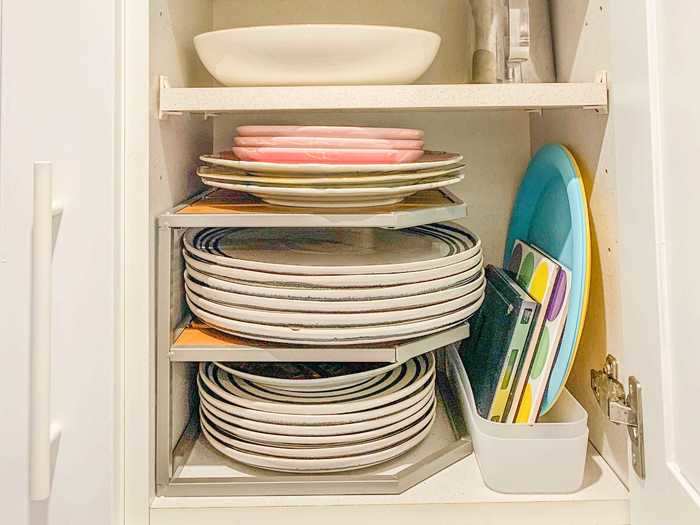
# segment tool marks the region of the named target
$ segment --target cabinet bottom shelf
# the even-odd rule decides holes
[[[221,525],[233,523],[254,523],[258,525],[271,525],[280,523],[314,525],[356,525],[360,523],[379,523],[409,525],[425,525],[429,523],[469,523],[482,523],[530,525],[591,525],[627,525],[629,521],[628,491],[596,450],[589,446],[583,487],[574,494],[540,495],[517,495],[496,493],[483,484],[476,457],[472,454],[401,494],[389,495],[265,496],[217,497],[158,497],[153,500],[151,511],[151,525],[182,525],[196,523],[203,525]]]

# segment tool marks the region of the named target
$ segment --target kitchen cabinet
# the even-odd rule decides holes
[[[698,363],[693,330],[698,317],[693,226],[698,184],[691,162],[698,145],[699,116],[694,99],[698,73],[692,61],[693,21],[700,10],[694,2],[551,0],[557,84],[466,85],[470,20],[463,0],[356,2],[257,0],[75,0],[43,6],[40,17],[29,4],[2,3],[0,134],[0,281],[6,300],[0,304],[7,372],[0,388],[6,425],[2,433],[3,507],[8,522],[24,525],[106,523],[137,525],[352,522],[423,523],[427,520],[509,523],[690,524],[700,521],[700,456],[694,451],[700,432],[694,412]],[[399,494],[227,495],[202,485],[195,496],[168,492],[170,479],[186,473],[226,479],[227,461],[196,447],[169,471],[192,410],[192,364],[202,358],[187,348],[158,343],[158,324],[172,305],[163,299],[159,241],[182,220],[171,211],[203,190],[193,173],[199,154],[228,148],[236,125],[274,123],[422,127],[436,146],[465,154],[469,173],[436,214],[444,221],[465,203],[468,217],[459,220],[480,234],[488,262],[499,263],[514,195],[532,152],[551,141],[568,145],[580,164],[589,199],[593,242],[591,296],[586,326],[568,388],[589,413],[590,442],[584,486],[574,494],[508,495],[485,487],[472,454]],[[416,86],[222,88],[211,78],[196,57],[191,37],[206,31],[236,26],[328,22],[416,26],[441,33],[444,43],[434,65]],[[63,211],[53,217],[50,389],[30,373],[38,328],[32,325],[32,169],[35,161],[52,162],[54,199]],[[631,461],[627,428],[609,422],[590,389],[590,370],[602,368],[607,353],[617,357],[621,382],[634,375],[642,385],[645,479],[640,478]],[[28,444],[34,432],[30,401],[46,393],[61,437],[49,444],[50,496],[31,502],[38,462]],[[392,214],[374,218],[378,226],[401,227],[416,218]],[[273,226],[274,218],[256,216],[250,224]],[[168,424],[158,425],[165,409]]]

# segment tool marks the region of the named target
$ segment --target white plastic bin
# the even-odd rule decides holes
[[[466,420],[476,456],[485,484],[494,491],[505,493],[569,493],[578,490],[583,482],[588,438],[587,413],[568,390],[564,391],[555,405],[537,424],[507,424],[488,421],[478,414],[469,381],[456,348],[452,346],[447,349],[447,374]]]

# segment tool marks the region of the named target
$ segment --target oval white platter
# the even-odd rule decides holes
[[[307,175],[326,175],[334,173],[350,174],[357,173],[388,173],[405,172],[445,167],[463,162],[463,156],[456,153],[425,151],[424,155],[416,161],[411,163],[383,164],[305,164],[240,161],[232,152],[225,151],[218,154],[208,155],[202,155],[199,159],[208,164],[239,169],[247,172]]]
[[[227,400],[232,397],[218,382],[210,367],[200,366],[198,381],[200,392],[204,386],[210,394],[206,396],[206,401],[223,411],[246,419],[282,425],[304,425],[317,426],[340,425],[367,421],[403,411],[412,406],[434,392],[434,376],[423,388],[404,398],[394,403],[369,410],[351,413],[311,414],[307,413],[301,414],[278,413],[244,407]]]
[[[242,379],[233,377],[214,365],[209,369],[216,374],[217,383],[222,389],[216,392],[222,399],[241,407],[280,414],[319,415],[367,411],[399,401],[422,389],[426,384],[433,381],[435,373],[435,361],[431,353],[410,360],[387,374],[384,381],[366,390],[341,396],[332,396],[316,399],[307,399],[269,393],[259,389]]]
[[[219,265],[280,274],[326,275],[374,274],[410,272],[440,268],[468,260],[481,253],[481,242],[472,232],[456,224],[437,224],[397,230],[369,228],[209,228],[188,230],[183,239],[185,249],[199,259]],[[279,262],[281,252],[285,262]]]
[[[323,458],[309,459],[285,458],[263,455],[242,451],[226,444],[226,436],[217,431],[203,419],[202,421],[202,432],[212,446],[225,455],[242,463],[264,469],[286,472],[302,472],[311,473],[338,472],[363,468],[390,460],[403,454],[420,443],[430,433],[434,417],[417,434],[405,441],[375,452],[360,455],[336,458]]]
[[[200,420],[205,418],[211,427],[220,432],[225,444],[239,450],[270,456],[294,458],[331,458],[361,455],[370,453],[390,447],[409,439],[419,433],[426,425],[432,421],[435,415],[435,408],[418,420],[406,425],[402,429],[368,441],[349,444],[325,444],[321,446],[290,446],[278,443],[271,444],[254,442],[238,438],[228,430],[230,426],[217,420],[204,410],[200,410]]]
[[[227,363],[215,362],[216,366],[235,376],[270,389],[274,388],[290,392],[295,392],[299,396],[302,392],[323,394],[330,391],[335,392],[347,391],[349,389],[361,387],[379,376],[383,375],[400,366],[402,362],[396,362],[360,372],[328,377],[305,379],[296,379],[282,378],[250,373],[239,369]]]
[[[372,312],[396,310],[429,305],[452,300],[472,292],[484,283],[484,271],[478,268],[471,275],[472,280],[457,278],[456,283],[454,278],[440,279],[451,283],[444,287],[436,287],[434,281],[417,285],[405,285],[391,288],[401,288],[405,287],[427,289],[426,293],[416,290],[416,295],[406,295],[383,299],[367,299],[329,297],[330,293],[340,294],[351,291],[355,294],[358,290],[370,293],[387,294],[383,290],[374,288],[358,289],[341,289],[336,291],[319,289],[325,295],[321,297],[294,298],[300,293],[293,289],[277,289],[279,296],[267,297],[272,294],[266,287],[262,287],[239,284],[233,281],[200,272],[189,266],[185,272],[185,277],[205,285],[210,295],[204,297],[227,304],[250,306],[272,310],[282,310],[304,312]],[[266,295],[251,295],[261,291]],[[289,299],[284,297],[293,296]]]
[[[199,409],[204,411],[212,423],[222,431],[245,440],[257,443],[299,447],[313,447],[357,443],[362,443],[389,435],[404,429],[422,419],[430,412],[434,410],[436,405],[434,395],[421,402],[418,409],[409,414],[403,419],[392,424],[361,432],[347,434],[323,436],[310,436],[284,435],[251,430],[227,421],[229,415],[207,404],[201,404]]]
[[[269,439],[294,439],[298,438],[327,439],[332,442],[349,442],[355,440],[363,441],[365,434],[375,435],[377,432],[381,433],[385,428],[401,424],[435,402],[435,394],[434,389],[427,389],[418,396],[411,396],[414,403],[394,413],[372,419],[342,424],[314,425],[300,425],[264,422],[241,417],[228,411],[236,411],[236,407],[226,404],[209,393],[207,389],[202,387],[200,379],[198,377],[199,392],[202,406],[214,414],[220,419],[243,429],[268,435],[275,436]]]
[[[234,306],[213,301],[206,297],[209,290],[188,280],[185,287],[186,294],[194,303],[212,313],[230,319],[254,323],[271,324],[281,324],[310,327],[352,327],[414,321],[446,314],[468,306],[477,301],[484,293],[485,283],[479,288],[471,293],[456,299],[429,306],[384,312],[354,313],[318,313],[311,315],[307,312],[297,312],[275,311]]]
[[[202,183],[212,187],[249,193],[258,197],[269,204],[277,206],[302,207],[337,208],[368,207],[396,204],[416,192],[440,188],[455,184],[463,180],[464,176],[460,175],[452,178],[446,178],[435,181],[403,186],[339,188],[311,188],[271,186],[267,187],[251,184],[235,184],[202,177]]]
[[[325,275],[308,275],[272,273],[224,266],[197,260],[183,249],[183,254],[187,264],[205,273],[251,283],[258,283],[269,286],[297,287],[346,288],[379,287],[426,282],[456,275],[462,275],[474,268],[483,266],[481,253],[469,259],[453,264],[432,269],[411,272],[376,274],[355,274],[351,276]]]
[[[409,322],[344,328],[308,327],[286,327],[252,323],[230,319],[212,313],[198,306],[189,295],[185,300],[193,314],[214,328],[235,335],[261,340],[294,344],[325,346],[337,346],[386,342],[419,337],[451,327],[465,320],[476,312],[483,302],[483,296],[471,305],[460,310],[433,318]],[[199,304],[203,303],[202,299],[196,299]]]
[[[227,168],[208,166],[200,166],[196,172],[199,177],[215,180],[245,183],[249,182],[265,184],[279,184],[291,186],[300,185],[306,186],[321,185],[353,186],[374,185],[385,183],[401,183],[426,180],[462,173],[465,167],[462,163],[453,167],[422,170],[413,172],[378,175],[351,175],[339,174],[315,177],[311,176],[292,176],[280,174],[260,174]]]

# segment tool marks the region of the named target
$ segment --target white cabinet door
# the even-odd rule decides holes
[[[620,219],[625,357],[622,376],[634,375],[642,382],[647,479],[643,480],[630,472],[632,525],[700,524],[700,423],[697,401],[700,397],[700,347],[697,336],[700,325],[700,289],[698,232],[700,203],[700,178],[696,161],[700,145],[700,107],[698,100],[697,20],[700,16],[700,6],[697,1],[619,0],[610,3],[615,78],[611,78],[620,194]]]
[[[117,460],[114,426],[118,395],[115,384],[116,344],[117,206],[118,128],[115,121],[117,104],[116,3],[112,0],[72,0],[57,2],[6,1],[2,2],[0,141],[0,346],[4,371],[0,383],[0,466],[1,522],[16,525],[110,524],[117,510]],[[56,230],[52,264],[53,296],[51,307],[52,332],[51,419],[61,425],[62,433],[53,457],[53,477],[49,499],[31,503],[29,493],[30,390],[30,341],[34,328],[30,322],[32,203],[32,166],[35,160],[53,161],[55,199],[65,209]]]

